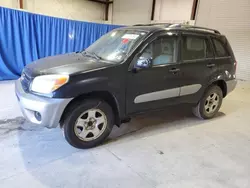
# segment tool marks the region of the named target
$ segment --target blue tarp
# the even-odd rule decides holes
[[[11,9],[0,7],[0,80],[18,79],[24,66],[33,61],[44,57],[49,56],[82,50],[86,48],[101,36],[111,30],[121,26],[76,21],[57,18],[34,14]]]

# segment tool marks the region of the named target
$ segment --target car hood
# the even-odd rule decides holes
[[[81,53],[69,53],[71,54],[66,54],[62,55],[52,56],[40,59],[26,66],[25,69],[26,74],[28,74],[33,77],[33,76],[51,74],[73,74],[78,72],[82,72],[104,68],[115,65],[111,63],[110,63],[90,57],[86,57]]]

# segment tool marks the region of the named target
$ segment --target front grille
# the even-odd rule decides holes
[[[24,91],[27,92],[29,91],[29,89],[32,79],[31,77],[27,75],[25,71],[22,73],[20,80],[21,80],[21,83]]]

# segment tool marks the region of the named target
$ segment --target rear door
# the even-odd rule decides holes
[[[192,33],[182,33],[181,62],[180,68],[181,72],[181,78],[182,80],[180,86],[180,101],[184,103],[194,103],[198,102],[204,91],[207,86],[207,84],[211,77],[217,69],[216,65],[214,61],[214,56],[211,42],[210,38],[205,35]]]

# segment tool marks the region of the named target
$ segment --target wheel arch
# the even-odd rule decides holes
[[[223,95],[223,97],[226,97],[227,93],[227,85],[225,81],[226,80],[217,80],[213,81],[210,85],[216,85],[220,87],[222,91]]]
[[[68,114],[74,107],[76,105],[80,102],[83,102],[84,100],[91,99],[100,99],[108,103],[111,107],[113,111],[115,118],[115,125],[119,126],[121,123],[121,121],[120,108],[118,104],[119,104],[115,96],[108,91],[95,91],[83,94],[82,94],[76,97],[72,100],[70,102],[66,107],[64,110],[59,122],[60,124],[61,129]]]

